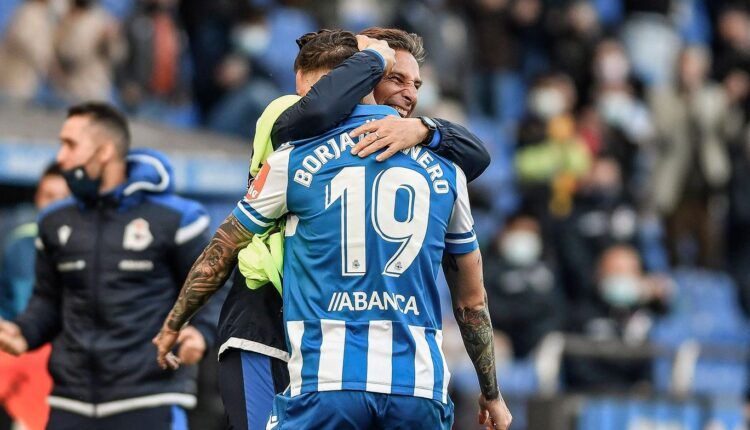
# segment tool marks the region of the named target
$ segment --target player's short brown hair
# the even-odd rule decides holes
[[[409,33],[403,30],[394,28],[371,27],[359,33],[362,35],[376,39],[386,41],[390,47],[395,50],[403,50],[409,52],[416,60],[420,66],[424,63],[426,56],[422,37],[414,33]]]
[[[317,32],[308,33],[297,39],[297,44],[301,48],[295,60],[294,67],[294,71],[311,71],[325,69],[333,69],[350,57],[359,51],[356,37],[352,32],[341,30],[332,30],[324,29]]]

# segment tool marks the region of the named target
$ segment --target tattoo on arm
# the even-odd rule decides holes
[[[207,246],[193,265],[182,288],[178,298],[167,319],[167,325],[171,330],[178,331],[208,300],[225,282],[236,264],[239,251],[249,244],[253,235],[231,214],[221,225]]]
[[[467,307],[458,307],[453,311],[460,329],[466,350],[473,363],[477,373],[482,393],[487,400],[492,400],[499,397],[495,363],[493,340],[493,330],[485,297],[485,302],[481,309],[474,309]]]

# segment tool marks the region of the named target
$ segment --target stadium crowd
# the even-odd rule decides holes
[[[680,291],[673,274],[679,267],[731,278],[736,288],[736,303],[750,313],[750,124],[750,4],[740,0],[366,0],[351,1],[257,0],[25,0],[3,1],[0,10],[0,103],[27,103],[54,108],[89,99],[110,100],[132,116],[182,128],[206,128],[251,139],[258,116],[272,99],[294,91],[295,38],[322,27],[360,30],[373,25],[396,26],[423,36],[427,53],[418,111],[425,115],[455,120],[483,138],[493,158],[491,166],[470,188],[477,232],[484,252],[485,277],[493,323],[499,334],[498,358],[510,363],[532,358],[551,332],[576,333],[592,339],[616,339],[627,344],[646,343],[656,322],[674,312]],[[648,362],[620,363],[590,358],[565,361],[564,385],[569,391],[630,390],[654,378]],[[444,337],[459,343],[445,348],[453,362],[466,361],[457,333]]]

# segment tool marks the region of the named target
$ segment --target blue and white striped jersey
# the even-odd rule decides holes
[[[477,250],[464,173],[452,163],[419,146],[400,153],[383,162],[351,155],[350,150],[356,143],[347,133],[365,122],[397,113],[388,106],[360,105],[336,128],[318,137],[282,146],[272,155],[233,213],[251,232],[264,233],[278,217],[288,216],[285,247],[283,301],[287,342],[291,357],[289,363],[291,396],[307,392],[337,390],[359,390],[424,397],[446,402],[449,374],[442,352],[442,319],[436,281],[443,251],[459,254]]]

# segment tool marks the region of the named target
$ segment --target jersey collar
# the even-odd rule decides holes
[[[397,111],[393,108],[389,106],[383,105],[370,105],[358,104],[351,113],[349,118],[353,120],[363,117],[369,117],[375,115],[386,116],[388,115],[399,116]]]

